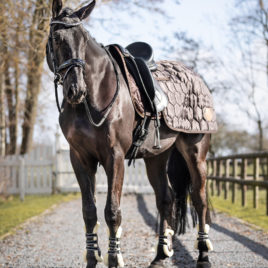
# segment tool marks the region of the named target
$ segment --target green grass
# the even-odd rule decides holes
[[[53,205],[58,204],[62,202],[66,202],[78,198],[81,194],[57,194],[55,195],[44,195],[38,196],[34,195],[26,196],[24,202],[21,202],[18,196],[11,196],[6,200],[0,200],[0,237],[9,232],[12,232],[12,229],[22,223],[26,220],[32,217],[40,214]]]
[[[231,200],[231,191],[229,191],[229,197],[226,201],[223,196],[223,190],[221,196],[210,196],[212,203],[213,207],[217,210],[239,218],[249,223],[253,224],[262,228],[263,230],[268,231],[268,217],[266,214],[266,190],[259,190],[259,197],[258,208],[256,209],[253,208],[253,191],[248,189],[247,194],[247,203],[246,207],[241,207],[241,190],[237,189],[236,192],[236,202],[233,204]]]

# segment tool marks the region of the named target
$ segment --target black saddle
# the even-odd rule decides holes
[[[125,47],[134,58],[138,58],[143,59],[146,64],[150,70],[151,71],[155,71],[157,68],[157,66],[154,60],[153,50],[152,47],[148,44],[144,42],[135,42]]]
[[[160,136],[159,132],[160,122],[158,113],[162,111],[167,106],[168,100],[158,83],[153,77],[151,72],[156,70],[157,66],[153,57],[153,50],[149,44],[142,42],[135,42],[124,48],[119,45],[111,45],[107,48],[119,63],[121,56],[117,57],[116,46],[121,51],[128,70],[134,79],[140,91],[142,101],[145,109],[144,114],[144,119],[141,119],[133,133],[133,143],[127,155],[129,158],[129,166],[134,158],[135,160],[139,147],[142,145],[148,134],[148,130],[150,122],[154,117],[155,135],[155,140],[153,148],[157,149],[161,149],[160,140]],[[126,81],[128,80],[123,67],[124,63],[119,64],[122,72],[125,77]],[[146,115],[148,111],[152,115]]]
[[[153,77],[151,72],[155,71],[158,68],[154,60],[152,47],[148,44],[144,42],[136,42],[129,45],[125,48],[119,47],[124,56],[127,67],[129,71],[133,77],[140,90],[141,94],[146,97],[141,99],[143,99],[144,105],[147,110],[154,114],[163,110],[165,105],[167,104],[167,100],[165,95],[160,87],[158,83]]]

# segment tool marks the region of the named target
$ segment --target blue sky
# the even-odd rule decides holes
[[[202,41],[208,46],[213,46],[220,50],[226,41],[226,29],[232,5],[234,0],[225,1],[227,0],[181,0],[179,5],[173,0],[167,0],[162,4],[156,5],[167,14],[168,18],[162,16],[139,8],[121,11],[117,9],[115,4],[102,5],[93,12],[91,17],[92,21],[87,28],[97,40],[105,44],[114,42],[126,45],[132,41],[141,40],[149,42],[156,49],[155,58],[161,58],[163,52],[159,49],[159,36],[167,36],[170,42],[174,41],[173,33],[177,31],[183,31],[188,32],[189,36]],[[99,20],[105,19],[103,27]],[[116,22],[112,19],[115,17],[117,18]]]

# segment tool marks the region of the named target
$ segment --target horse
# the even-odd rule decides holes
[[[86,236],[86,259],[88,268],[95,268],[98,262],[104,261],[109,268],[123,267],[124,263],[120,248],[121,224],[122,219],[120,205],[124,175],[124,161],[133,141],[133,132],[138,121],[137,117],[130,95],[127,83],[117,63],[106,49],[92,38],[83,26],[82,21],[89,16],[95,5],[95,0],[75,11],[67,7],[63,7],[62,0],[53,0],[52,7],[52,16],[46,54],[47,62],[50,69],[55,75],[55,91],[58,84],[62,84],[63,92],[63,101],[60,107],[59,122],[62,131],[70,146],[70,155],[71,163],[81,190],[83,219],[85,224]],[[142,145],[136,157],[144,159],[149,181],[153,188],[156,198],[156,205],[160,215],[159,234],[156,256],[150,264],[150,268],[165,267],[164,260],[173,255],[172,242],[172,237],[177,233],[185,232],[187,208],[187,197],[189,194],[198,217],[198,229],[196,247],[199,251],[196,267],[201,268],[212,267],[207,252],[213,247],[208,237],[209,221],[209,211],[207,203],[206,184],[206,158],[209,148],[211,133],[188,133],[180,132],[170,129],[161,119],[160,134],[161,148],[156,148],[152,146],[154,139],[154,122],[150,121],[148,137]],[[105,220],[107,224],[109,233],[109,248],[107,254],[103,257],[99,248],[97,231],[99,224],[97,219],[95,194],[96,174],[98,164],[102,165],[106,173],[108,186],[105,210]]]

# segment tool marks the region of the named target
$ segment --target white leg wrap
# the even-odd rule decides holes
[[[119,268],[124,267],[124,264],[123,257],[120,251],[120,247],[118,248],[119,252],[118,254],[117,252],[117,261]],[[120,239],[122,232],[122,228],[120,225],[116,233],[116,238]],[[107,253],[104,258],[104,264],[107,266],[109,266],[109,253]],[[110,237],[110,233],[109,229],[107,229],[108,231],[108,237]],[[118,242],[116,242],[119,246],[120,244],[119,240]],[[109,247],[108,252],[110,249]]]
[[[103,262],[103,258],[101,254],[101,252],[99,255],[99,250],[94,250],[94,254],[95,258],[97,261],[98,262]],[[101,223],[97,221],[97,222],[93,230],[93,233],[91,234],[97,234],[100,224]],[[94,244],[95,247],[98,247],[97,237],[93,237],[93,241],[97,241]],[[84,259],[86,262],[87,251],[85,251],[84,255]]]
[[[174,236],[174,231],[168,228],[167,228],[164,233],[164,236],[167,237],[162,240],[165,244],[163,246],[163,251],[166,256],[169,257],[173,256],[174,252],[172,248],[171,250],[172,245],[171,241],[173,234]],[[157,249],[159,244],[157,244],[156,249],[156,253],[157,251]]]
[[[204,239],[204,240],[209,251],[213,251],[213,247],[212,243],[208,237]],[[204,233],[207,235],[208,235],[210,228],[211,227],[207,224],[206,224],[204,229]],[[199,235],[198,234],[197,239],[195,242],[195,246],[194,244],[195,249],[198,249],[198,244],[199,240],[198,242]],[[197,230],[199,231],[199,226],[197,226]]]

